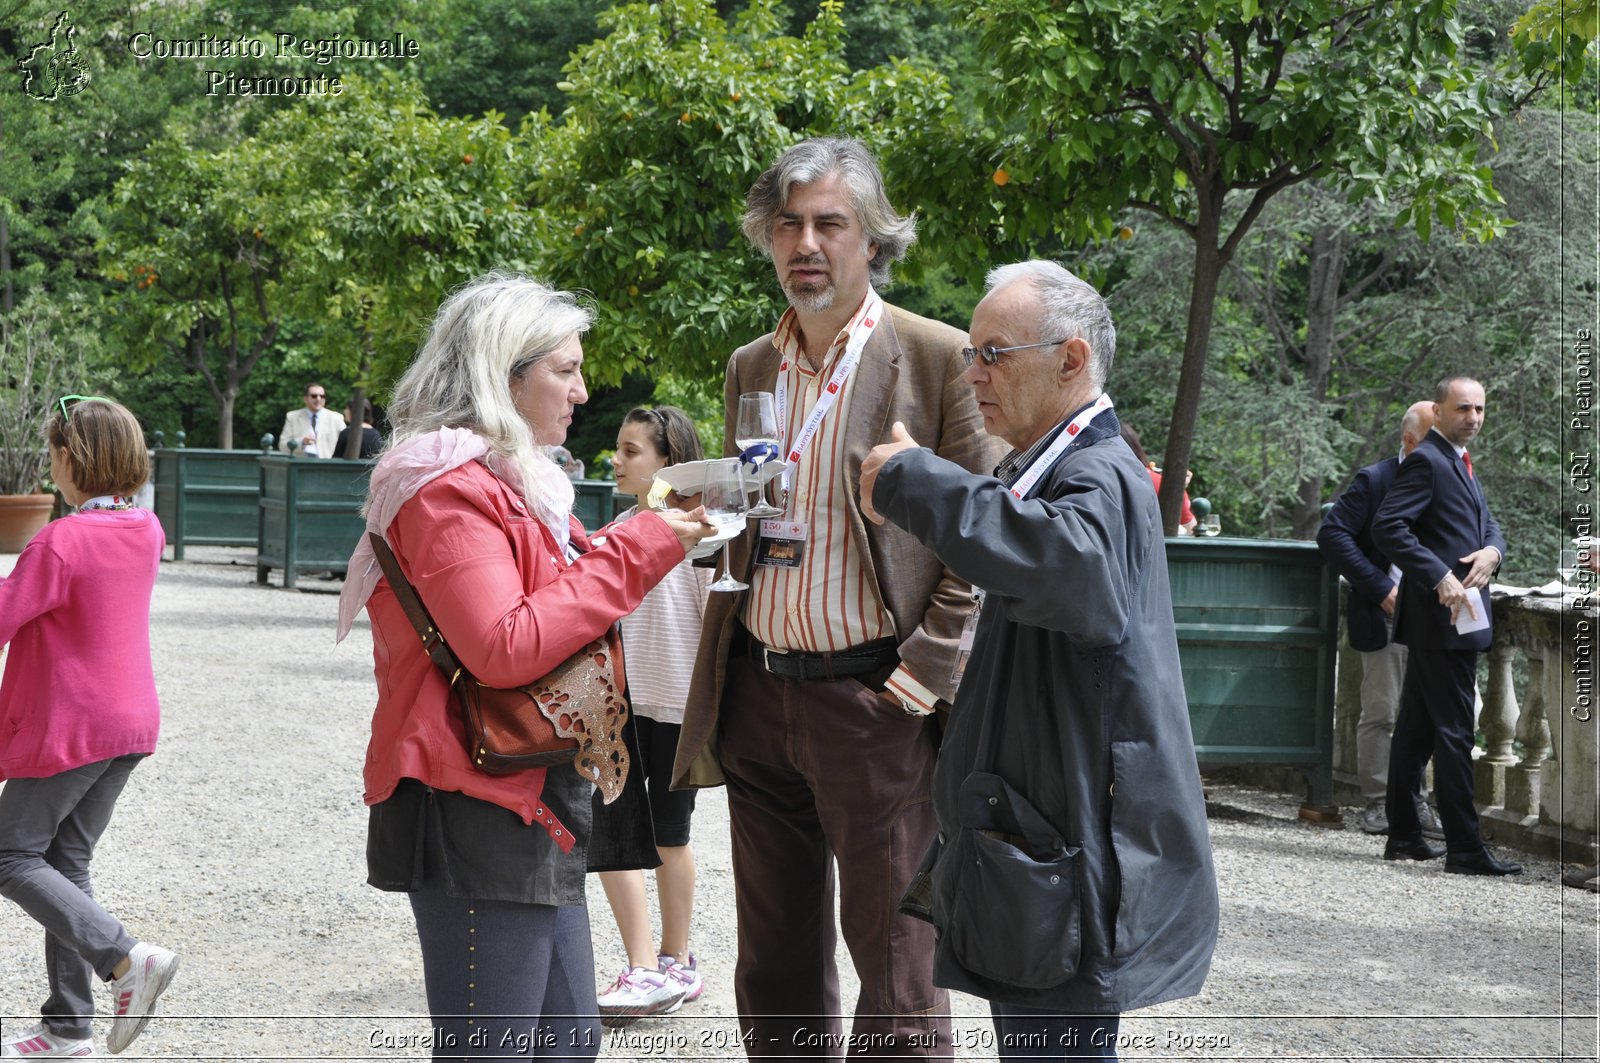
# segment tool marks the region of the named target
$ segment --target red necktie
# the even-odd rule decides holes
[[[1464,460],[1469,480],[1474,478],[1472,462],[1468,451],[1464,450],[1462,455]]]

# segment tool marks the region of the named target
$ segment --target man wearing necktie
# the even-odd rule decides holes
[[[291,440],[302,456],[328,458],[344,456],[334,453],[339,434],[346,427],[343,415],[326,408],[326,389],[320,382],[312,382],[305,387],[304,407],[288,412],[277,443],[278,450],[288,453]]]
[[[1520,865],[1498,861],[1484,846],[1474,802],[1472,755],[1475,731],[1473,708],[1477,655],[1492,644],[1492,625],[1462,633],[1456,621],[1469,617],[1490,620],[1487,586],[1504,555],[1505,544],[1471,464],[1467,446],[1483,426],[1486,394],[1478,380],[1456,375],[1440,382],[1435,393],[1435,425],[1400,469],[1373,523],[1373,542],[1400,568],[1403,576],[1395,620],[1395,638],[1410,650],[1391,747],[1386,808],[1390,828],[1384,859],[1429,860],[1445,854],[1425,843],[1413,801],[1430,751],[1434,758],[1435,790],[1447,846],[1446,871],[1502,876],[1521,872]]]

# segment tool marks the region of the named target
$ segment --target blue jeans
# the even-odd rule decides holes
[[[95,973],[104,979],[136,943],[120,923],[94,901],[89,866],[95,846],[108,825],[116,802],[142,753],[92,763],[48,777],[9,779],[0,790],[0,895],[16,903],[45,929],[45,960],[50,992],[40,1011],[47,1028],[59,1036],[76,1039],[90,1038],[94,1008],[92,988]]]
[[[434,1059],[533,1058],[552,1060],[585,1060],[597,1057],[602,1041],[595,992],[592,945],[586,908],[465,899],[447,896],[441,883],[431,879],[409,895],[418,928],[429,1008],[434,1020]]]
[[[991,1001],[991,1008],[996,1034],[998,1057],[1003,1059],[1058,1060],[1116,1060],[1115,1047],[1120,1015],[1064,1015],[1023,1006]]]

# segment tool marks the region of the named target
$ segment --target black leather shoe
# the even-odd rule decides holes
[[[1445,850],[1431,846],[1426,841],[1420,839],[1410,842],[1396,842],[1391,840],[1387,843],[1382,857],[1389,861],[1404,859],[1419,861],[1433,860],[1445,854]]]
[[[1486,848],[1473,853],[1448,853],[1444,870],[1451,873],[1490,876],[1508,876],[1522,873],[1523,869],[1520,864],[1497,860]]]

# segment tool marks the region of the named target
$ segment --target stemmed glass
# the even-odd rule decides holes
[[[1221,534],[1221,526],[1220,515],[1213,511],[1207,514],[1202,524],[1203,533],[1209,537],[1214,537]]]
[[[774,395],[770,392],[753,392],[740,395],[735,434],[735,442],[743,456],[753,448],[759,448],[758,453],[751,456],[751,462],[756,468],[755,485],[758,499],[756,505],[749,510],[749,516],[758,518],[779,516],[783,512],[766,501],[759,474],[761,465],[778,453],[778,430]]]
[[[1564,586],[1570,586],[1574,575],[1579,566],[1579,550],[1575,547],[1562,547],[1559,554],[1557,570]]]
[[[720,529],[743,524],[749,511],[749,501],[740,461],[736,459],[707,461],[701,500],[706,520]],[[727,551],[724,547],[721,560],[722,575],[708,588],[714,591],[734,591],[747,589],[749,585],[733,578],[727,567]]]

